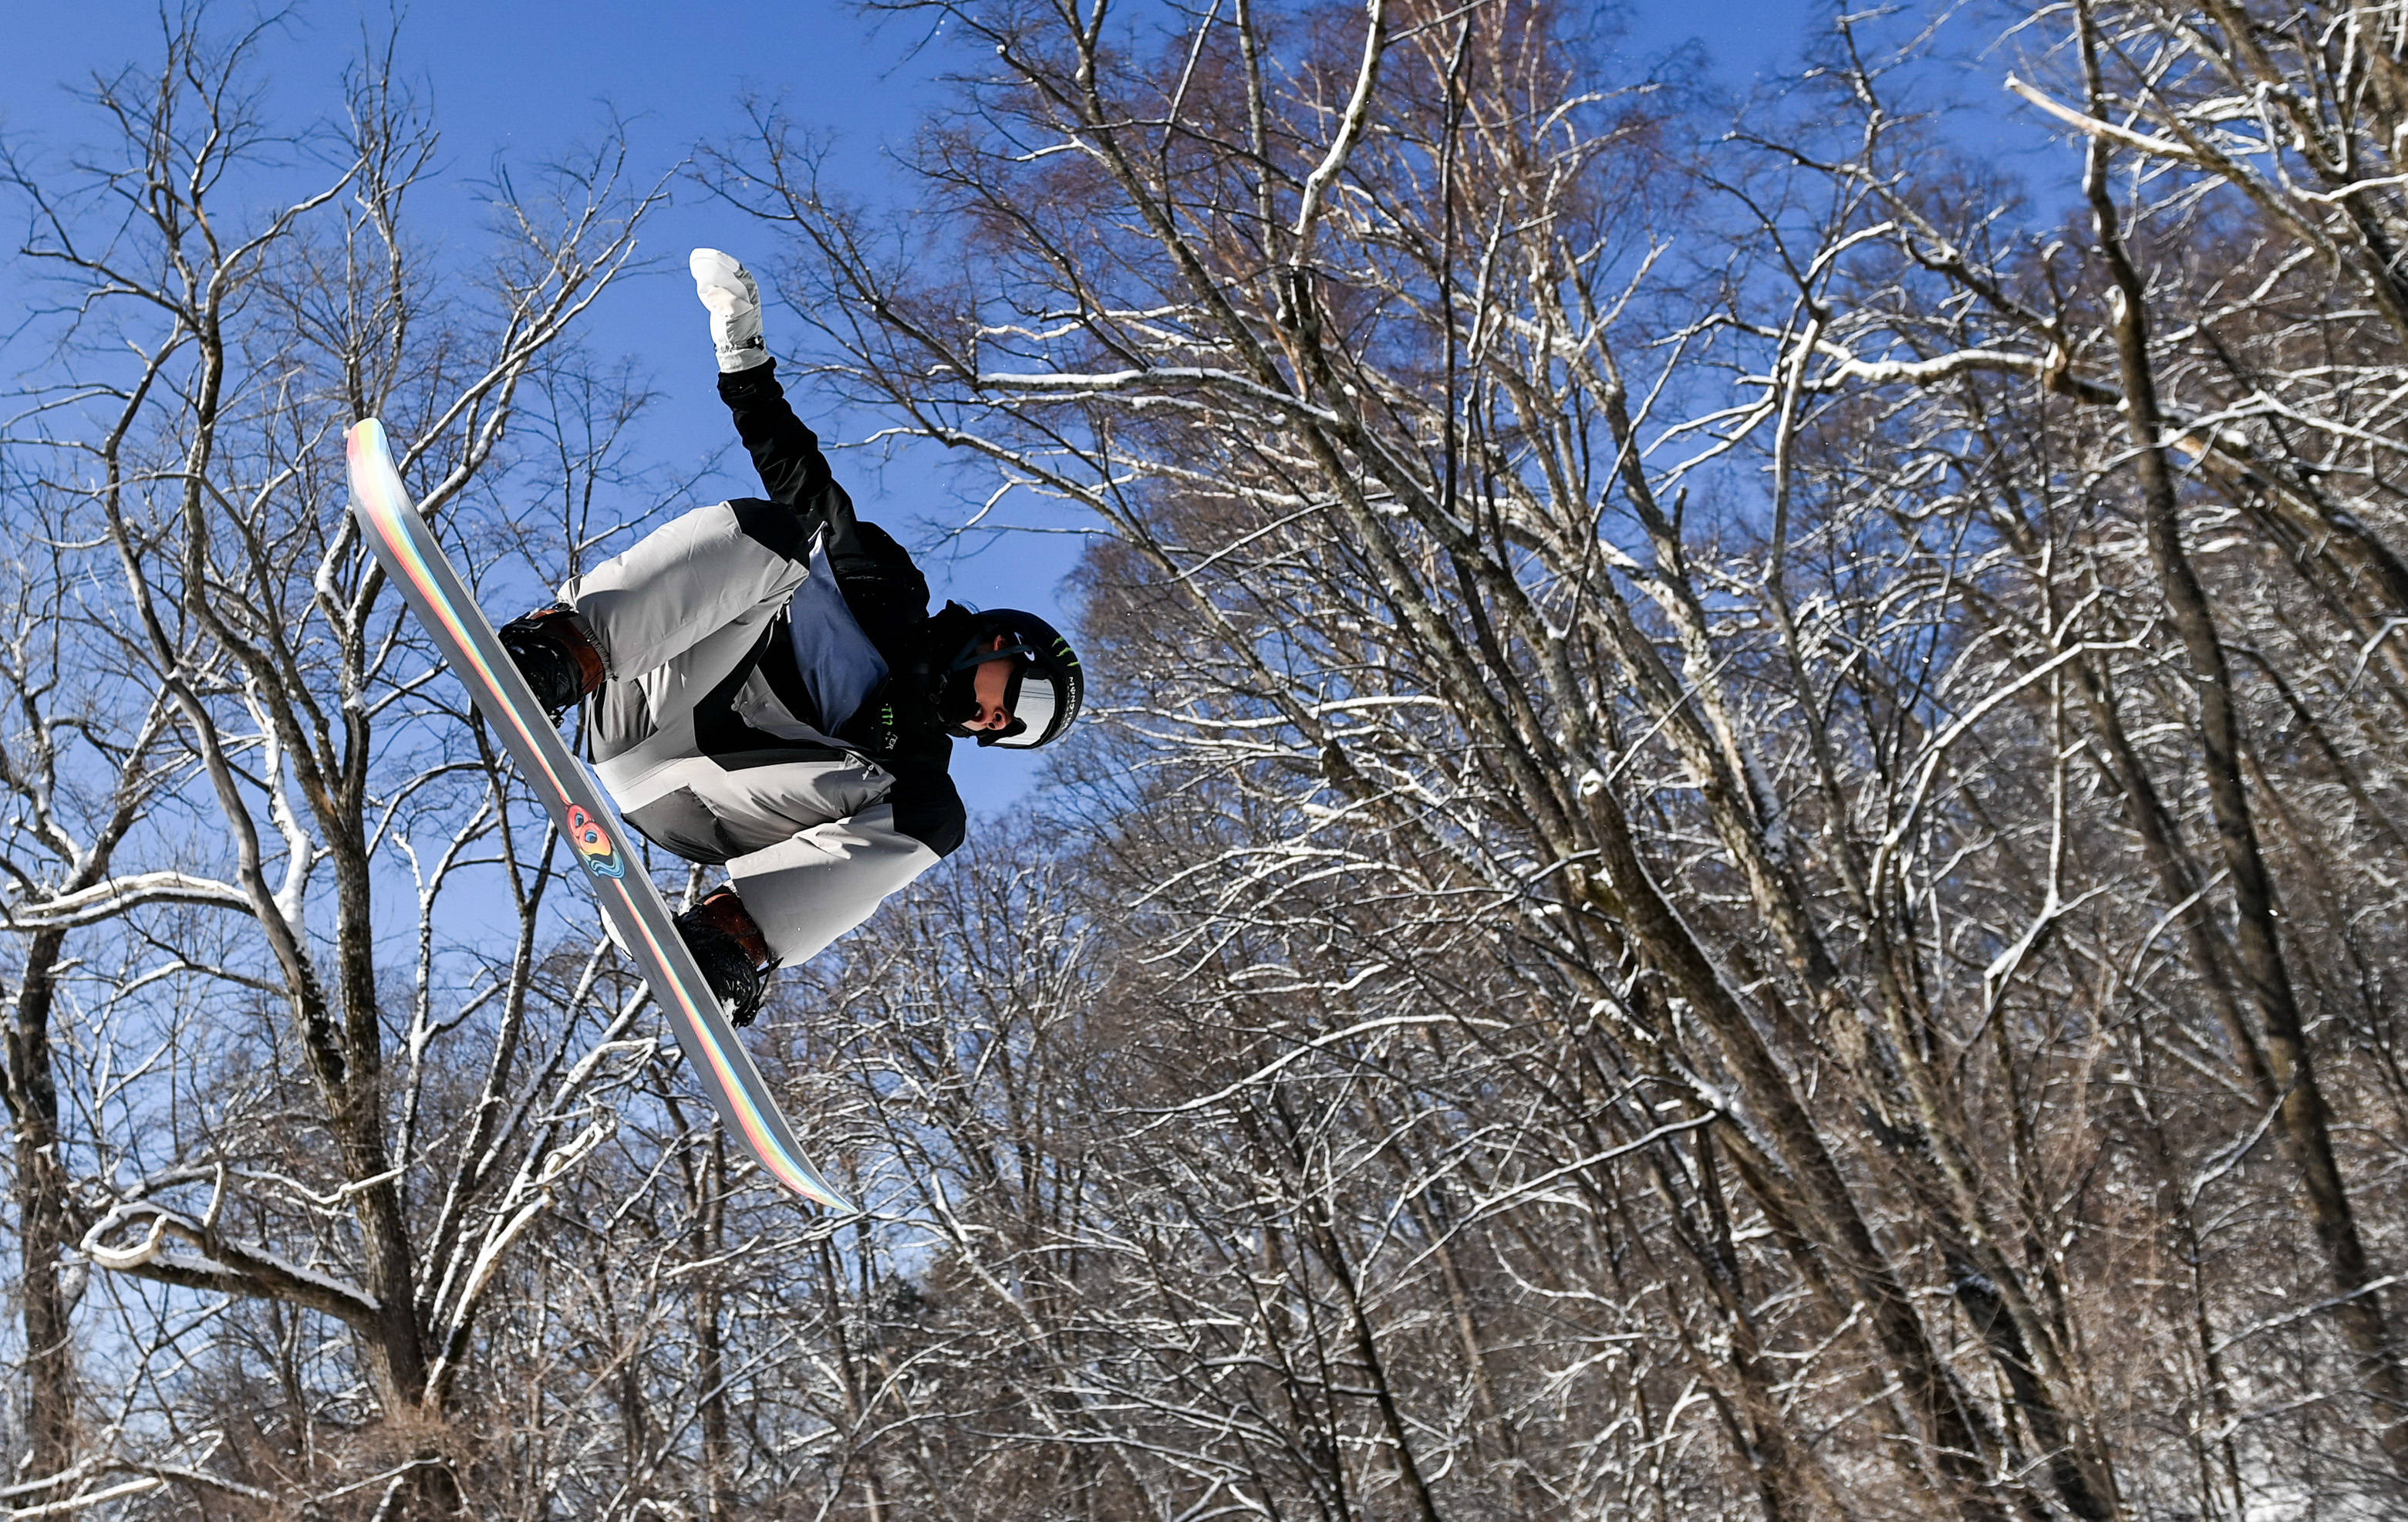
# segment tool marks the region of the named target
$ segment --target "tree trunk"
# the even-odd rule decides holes
[[[7,1099],[15,1128],[14,1198],[20,1227],[20,1290],[25,1353],[27,1470],[36,1477],[61,1473],[75,1461],[77,1443],[77,1378],[70,1300],[60,1274],[71,1223],[49,1027],[55,1005],[55,977],[65,940],[64,930],[46,929],[29,939],[23,982],[14,1003],[7,1035]]]

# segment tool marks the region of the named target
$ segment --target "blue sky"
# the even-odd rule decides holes
[[[841,0],[671,6],[614,0],[415,0],[402,12],[402,66],[430,91],[453,179],[471,180],[496,159],[536,160],[591,136],[612,110],[628,119],[640,166],[665,171],[693,146],[738,130],[744,93],[782,96],[793,116],[833,139],[835,173],[850,191],[872,199],[894,188],[886,154],[907,141],[930,99],[942,49],[920,49],[926,24],[906,17],[874,23]],[[766,241],[743,217],[687,185],[652,223],[645,250],[658,267],[628,280],[596,309],[585,339],[599,355],[631,354],[654,374],[664,398],[643,442],[659,458],[691,461],[726,437],[703,323],[682,265],[686,249],[706,243],[742,254]],[[83,114],[64,87],[158,53],[158,6],[134,0],[8,0],[0,59],[0,129],[18,140],[66,147]],[[1801,0],[1641,0],[1631,8],[1627,49],[1640,60],[1656,60],[1692,41],[1702,44],[1723,81],[1734,84],[1794,53],[1819,6]],[[278,103],[304,117],[337,108],[339,74],[367,29],[381,33],[391,13],[385,6],[311,0],[294,7],[272,52]],[[931,556],[927,567],[938,594],[976,605],[1054,608],[1054,592],[1076,552],[1071,538],[1014,534],[968,556]],[[838,467],[865,510],[912,540],[908,524],[956,521],[988,489],[974,473],[926,452],[880,463],[854,453]],[[1035,776],[1027,759],[980,757],[956,770],[974,809],[1007,807]],[[19,294],[0,289],[0,334],[19,326]],[[463,243],[478,240],[473,201],[455,196]],[[746,489],[732,473],[702,485],[706,497]],[[840,418],[830,433],[859,438],[872,421]],[[237,3],[222,7],[229,23],[255,12]],[[777,348],[781,315],[772,310],[768,339]]]

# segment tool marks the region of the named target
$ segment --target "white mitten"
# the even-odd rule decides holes
[[[769,358],[763,336],[761,301],[753,277],[732,256],[713,249],[696,249],[690,253],[689,267],[695,280],[698,298],[710,313],[710,325],[721,372],[733,373],[764,365]]]

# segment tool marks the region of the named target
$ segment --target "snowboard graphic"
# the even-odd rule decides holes
[[[677,930],[664,900],[629,847],[629,836],[597,782],[564,742],[406,494],[380,421],[366,418],[347,434],[351,510],[376,554],[572,846],[623,946],[629,950],[724,1127],[771,1175],[802,1199],[843,1213],[854,1209],[810,1164]]]

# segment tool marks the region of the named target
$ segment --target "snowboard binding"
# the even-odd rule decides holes
[[[769,955],[765,939],[733,887],[722,886],[676,917],[675,923],[710,985],[736,1027],[750,1027],[766,1002],[770,974],[779,963]]]
[[[605,661],[582,617],[566,606],[555,605],[536,610],[503,625],[495,634],[555,725],[569,709],[601,688],[608,673]]]

